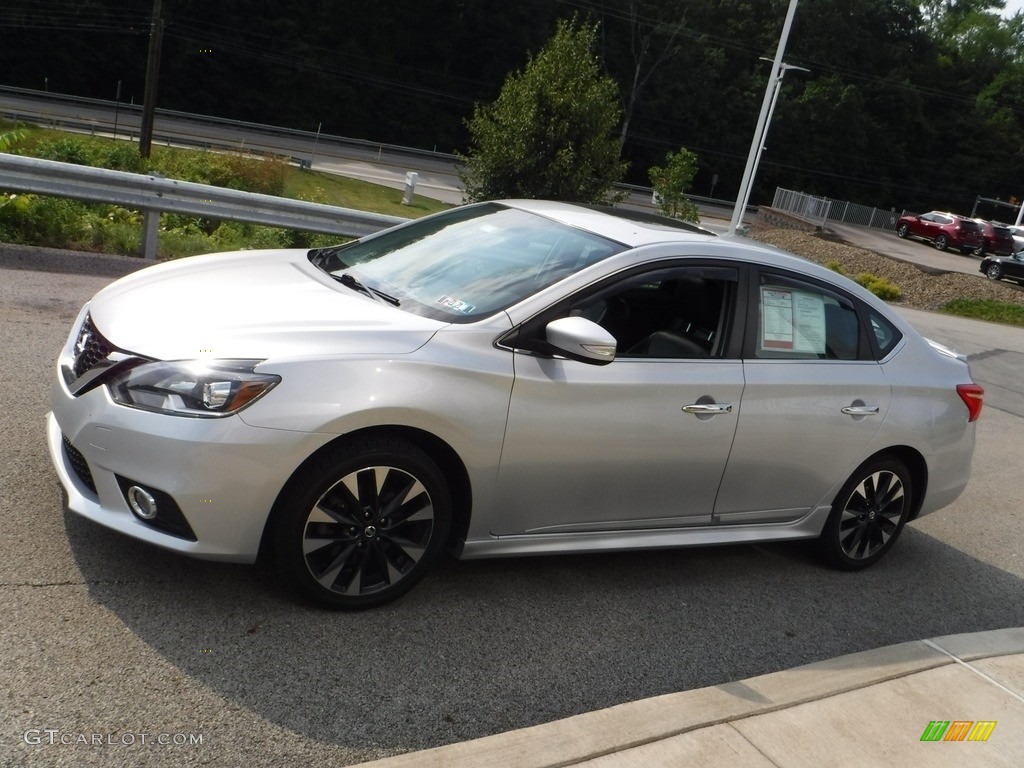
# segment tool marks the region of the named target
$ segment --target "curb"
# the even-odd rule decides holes
[[[737,682],[651,698],[532,727],[361,764],[365,768],[475,768],[489,763],[509,768],[551,768],[570,765],[660,741],[693,731],[793,707],[941,667],[985,658],[1024,653],[1024,628],[1010,628],[994,631],[947,636],[905,643],[843,656]]]

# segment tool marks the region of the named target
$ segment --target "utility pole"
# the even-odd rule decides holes
[[[118,127],[119,113],[119,106],[121,95],[122,81],[118,80],[116,89],[115,100],[115,116],[113,132],[113,136],[116,140]]]
[[[154,0],[147,64],[144,100],[140,134],[139,152],[141,157],[146,158],[150,156],[161,52],[163,29],[163,22],[161,16],[161,0]]]
[[[782,60],[795,13],[798,0],[791,0],[768,81],[762,105],[737,198],[733,214],[727,233],[734,234],[742,219],[752,186],[772,109],[777,91],[781,84],[781,80],[785,70]]]

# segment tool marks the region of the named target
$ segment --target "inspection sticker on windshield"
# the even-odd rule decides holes
[[[468,314],[475,310],[476,306],[449,296],[443,296],[437,300],[436,303],[457,312]]]

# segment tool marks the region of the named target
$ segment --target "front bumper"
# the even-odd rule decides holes
[[[219,419],[193,419],[146,412],[115,404],[102,386],[76,398],[66,390],[58,372],[51,399],[53,409],[46,419],[50,457],[68,498],[68,509],[104,526],[155,545],[195,557],[236,562],[253,562],[257,557],[264,528],[278,493],[298,464],[334,436],[251,427],[236,416]],[[125,496],[125,480],[160,491],[174,500],[195,539],[170,533],[133,515]]]

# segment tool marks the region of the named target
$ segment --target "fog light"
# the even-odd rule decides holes
[[[157,515],[157,503],[154,497],[144,489],[136,485],[132,485],[127,491],[126,496],[133,513],[145,520],[153,520]]]

